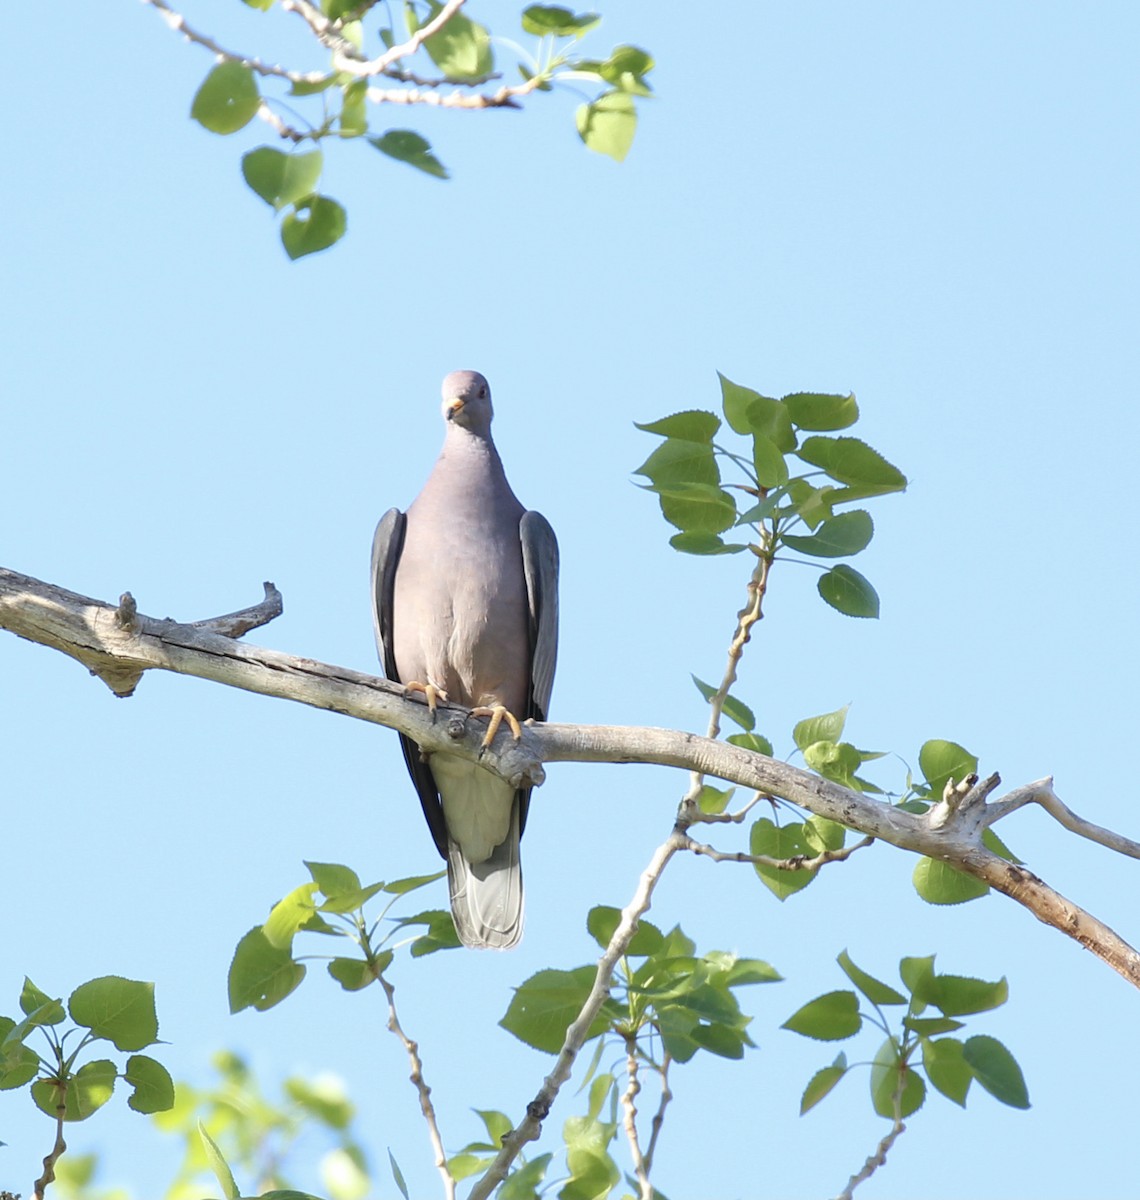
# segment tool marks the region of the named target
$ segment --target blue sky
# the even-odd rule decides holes
[[[1092,821],[1137,834],[1130,774],[1137,669],[1135,487],[1139,176],[1134,4],[744,5],[729,13],[629,1],[607,13],[592,45],[638,42],[659,62],[631,156],[620,166],[579,146],[569,92],[537,97],[522,113],[375,113],[374,128],[420,128],[454,175],[441,184],[354,144],[330,149],[323,187],[349,208],[349,236],[330,253],[289,264],[267,208],[241,182],[239,154],[267,138],[258,127],[221,140],[186,118],[210,57],[178,39],[143,5],[73,6],[43,47],[4,39],[9,217],[0,228],[4,281],[0,541],[3,565],[105,600],[131,589],[144,613],[193,621],[255,602],[266,578],[284,591],[286,614],[249,640],[366,671],[375,668],[366,577],[372,527],[383,510],[412,500],[439,450],[438,380],[458,366],[483,370],[495,389],[497,439],[518,496],[552,520],[563,548],[562,640],[554,719],[703,729],[707,716],[688,673],[718,678],[747,576],[743,561],[677,556],[657,506],[630,478],[653,445],[632,423],[718,402],[716,370],[761,391],[854,390],[864,413],[858,432],[909,475],[910,491],[877,504],[875,539],[859,563],[882,595],[881,622],[852,622],[824,608],[803,568],[778,569],[738,687],[783,755],[796,719],[851,703],[851,738],[914,762],[925,738],[960,740],[1011,787],[1053,773],[1060,796]],[[378,1168],[391,1146],[418,1196],[437,1187],[416,1103],[378,994],[347,995],[315,976],[273,1013],[226,1015],[225,974],[235,941],[303,876],[302,859],[348,862],[369,880],[432,871],[437,861],[393,736],[382,729],[184,678],[151,674],[122,702],[61,654],[0,639],[10,912],[0,939],[0,1012],[12,1013],[24,973],[55,995],[108,971],[157,981],[164,1058],[177,1077],[202,1081],[211,1050],[239,1048],[267,1078],[331,1068],[346,1079]],[[1128,1157],[1083,1149],[1126,1144],[1132,1128],[1136,995],[1101,963],[1000,896],[952,909],[926,907],[910,888],[911,858],[880,846],[780,906],[746,869],[688,860],[673,864],[650,915],[712,947],[768,959],[787,981],[751,993],[755,1050],[742,1066],[714,1060],[679,1070],[655,1174],[667,1195],[812,1197],[837,1191],[883,1133],[859,1078],[800,1120],[800,1089],[835,1052],[778,1029],[802,1002],[842,983],[836,953],[892,980],[900,956],[936,952],[943,970],[1010,980],[1010,1003],[975,1027],[1002,1039],[1022,1062],[1034,1108],[1013,1113],[976,1090],[965,1113],[935,1095],[861,1196],[1121,1195],[1134,1185]],[[525,843],[528,932],[515,954],[445,954],[396,972],[404,1023],[420,1041],[449,1150],[478,1135],[474,1107],[520,1112],[550,1064],[495,1028],[515,985],[543,965],[575,966],[594,957],[584,918],[592,903],[625,904],[687,781],[663,768],[563,766],[535,796]],[[1135,941],[1136,869],[1029,811],[1000,830],[1035,872]],[[104,1179],[156,1196],[174,1159],[118,1098],[68,1139],[104,1151]],[[27,1192],[51,1134],[20,1094],[0,1103],[0,1185]],[[201,4],[186,14],[231,42],[274,56],[302,43],[283,18]],[[473,8],[495,30],[514,24],[509,4]],[[567,1094],[549,1121],[552,1134],[581,1104]],[[886,759],[878,778],[901,779],[902,762]]]

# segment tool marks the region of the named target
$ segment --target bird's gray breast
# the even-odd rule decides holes
[[[522,509],[509,490],[468,488],[462,498],[425,490],[408,511],[405,541],[394,583],[393,638],[396,663],[401,681],[418,680],[442,688],[452,701],[469,706],[502,704],[516,714],[526,711],[530,675],[527,597],[518,524]]]

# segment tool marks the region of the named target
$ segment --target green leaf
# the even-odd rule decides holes
[[[338,83],[339,75],[336,71],[314,80],[297,80],[292,82],[289,92],[292,96],[302,97],[317,94],[327,90]]]
[[[411,956],[417,958],[442,950],[457,948],[461,945],[450,912],[443,910],[429,910],[410,917],[403,918],[397,923],[401,928],[418,925],[426,925],[426,931],[411,944]]]
[[[754,401],[762,399],[775,403],[754,390],[735,383],[718,371],[718,375],[722,396],[722,406],[726,420],[734,431],[739,434],[747,434],[755,431],[749,420],[749,409]]]
[[[733,962],[729,968],[725,981],[729,988],[740,986],[782,981],[783,977],[768,963],[762,960],[747,958],[737,958],[732,955]]]
[[[410,130],[400,130],[392,129],[377,137],[371,137],[367,140],[377,149],[394,159],[405,163],[431,176],[442,179],[449,179],[449,173],[446,168],[434,154],[428,141],[419,134]]]
[[[724,698],[722,709],[723,714],[747,732],[751,731],[755,724],[755,717],[749,707],[730,694]],[[697,677],[693,674],[691,677],[699,690],[706,700],[711,702],[718,689],[714,688]]]
[[[403,895],[428,885],[446,876],[446,869],[431,874],[407,877],[384,884],[383,891],[395,895]]]
[[[877,618],[879,614],[879,599],[873,587],[865,577],[846,564],[840,564],[821,575],[817,585],[819,594],[829,605],[848,616],[863,618]]]
[[[345,210],[337,201],[314,193],[295,207],[294,211],[284,217],[281,228],[281,239],[289,258],[293,260],[327,249],[344,235],[347,225]]]
[[[819,1040],[841,1040],[857,1034],[862,1026],[862,1018],[859,1012],[858,998],[854,992],[846,990],[836,990],[820,996],[804,1005],[783,1023],[782,1028]]]
[[[557,6],[531,4],[521,14],[522,26],[526,32],[540,36],[550,35],[558,37],[580,37],[598,25],[601,19],[596,13],[575,14],[572,10]]]
[[[813,856],[828,851],[837,851],[843,847],[847,831],[843,825],[822,817],[814,813],[803,824],[803,836],[805,844]]]
[[[933,967],[935,955],[923,957],[905,957],[900,960],[899,972],[904,984],[912,994],[911,1013],[919,1014],[929,1001],[929,995],[933,986],[934,974]]]
[[[265,1011],[282,1001],[299,985],[306,972],[304,965],[294,961],[289,951],[270,944],[260,926],[248,931],[238,944],[229,970],[228,981],[228,993],[231,1014],[252,1006],[259,1011]]]
[[[68,1012],[77,1024],[89,1029],[97,1037],[109,1040],[120,1050],[133,1051],[142,1049],[157,1041],[158,1023],[155,1008],[153,983],[130,980],[116,976],[106,976],[91,980],[75,989],[68,1001]]]
[[[866,510],[858,509],[837,515],[823,521],[814,535],[808,536],[781,535],[782,544],[797,552],[819,557],[842,557],[856,554],[868,545],[873,535],[873,520]]]
[[[748,403],[744,413],[748,431],[771,442],[781,454],[791,452],[796,448],[797,441],[788,410],[780,400],[756,394]],[[783,478],[787,478],[786,467]]]
[[[870,1084],[874,1110],[878,1115],[892,1120],[895,1115],[894,1101],[901,1081],[900,1114],[903,1119],[920,1109],[925,1099],[925,1085],[921,1077],[904,1062],[900,1060],[897,1046],[893,1039],[889,1038],[882,1044],[873,1061]]]
[[[366,107],[368,83],[366,79],[357,79],[343,86],[342,108],[339,117],[339,127],[342,137],[350,138],[363,135],[368,129]]]
[[[782,453],[772,440],[761,434],[753,434],[753,462],[757,483],[764,488],[775,488],[788,481],[788,468]]]
[[[138,1112],[148,1114],[166,1111],[174,1107],[175,1095],[174,1083],[166,1069],[154,1059],[145,1055],[135,1054],[128,1059],[124,1077],[134,1090],[128,1100],[129,1107]]]
[[[920,897],[931,904],[952,905],[967,902],[981,897],[989,893],[989,886],[984,882],[959,870],[948,863],[922,856],[916,864],[913,874],[913,884]]]
[[[1028,1109],[1030,1105],[1025,1080],[1018,1064],[1006,1047],[996,1039],[981,1034],[968,1039],[964,1046],[964,1056],[980,1085],[1001,1102],[1015,1108]]]
[[[797,451],[798,456],[805,462],[821,468],[832,478],[869,496],[904,490],[907,484],[906,478],[901,472],[867,444],[856,438],[815,436],[807,439]]]
[[[1008,985],[1004,977],[996,982],[990,982],[974,978],[943,974],[933,976],[923,998],[941,1010],[945,1016],[953,1017],[989,1011],[1004,1004],[1008,998]]]
[[[390,1168],[394,1181],[404,1200],[410,1200],[408,1189],[402,1172],[390,1149],[389,1148],[388,1153]]]
[[[487,1147],[496,1151],[500,1149],[504,1139],[513,1129],[513,1124],[507,1115],[497,1110],[481,1110],[474,1110],[483,1122],[487,1135]]]
[[[238,131],[251,121],[258,111],[260,99],[256,77],[249,67],[233,61],[225,61],[216,65],[207,76],[194,97],[191,108],[191,117],[212,132],[225,135]]]
[[[829,485],[816,487],[803,477],[791,481],[788,487],[788,495],[792,502],[792,510],[803,518],[808,527],[814,530],[825,520],[833,516],[832,501],[836,489]]]
[[[23,1086],[39,1073],[40,1064],[37,1054],[18,1039],[7,1041],[7,1037],[17,1025],[11,1018],[0,1017],[0,1090],[9,1090]]]
[[[64,1087],[48,1080],[38,1080],[32,1084],[31,1091],[34,1102],[44,1112],[53,1118],[58,1118],[62,1090],[65,1122],[85,1120],[110,1099],[118,1073],[114,1063],[106,1059],[87,1062],[68,1078]]]
[[[18,1025],[12,1024],[8,1025],[4,1038],[0,1044],[0,1050],[6,1054],[24,1043],[30,1032],[50,1023],[43,1019],[54,1014],[56,1001],[50,1000],[28,1014]]]
[[[812,857],[804,836],[802,823],[778,826],[768,818],[760,818],[751,826],[749,853],[779,859],[793,858],[800,855]],[[810,884],[816,877],[817,871],[801,870],[789,870],[758,864],[753,864],[757,874],[765,885],[781,901]]]
[[[838,742],[844,730],[849,704],[832,712],[800,720],[794,727],[792,736],[796,747],[802,751],[814,743],[822,741],[831,742]]]
[[[318,1077],[312,1080],[296,1077],[287,1078],[285,1082],[286,1093],[310,1116],[330,1129],[347,1130],[354,1119],[354,1107],[345,1095],[343,1087],[339,1080]]]
[[[685,410],[650,423],[634,423],[638,429],[665,437],[710,444],[721,425],[720,419],[710,412],[702,410]]]
[[[65,1011],[61,1000],[50,997],[39,989],[29,978],[25,976],[19,1002],[22,1011],[28,1016],[35,1016],[35,1024],[38,1026],[58,1024],[65,1019]]]
[[[814,431],[833,431],[848,427],[857,421],[859,413],[854,394],[844,396],[808,393],[794,393],[781,398],[796,426],[803,430]]]
[[[295,935],[315,913],[313,896],[317,890],[316,882],[300,885],[273,906],[269,917],[262,928],[267,941],[276,949],[290,950]]]
[[[384,890],[384,885],[381,881],[352,892],[343,893],[325,901],[319,906],[320,912],[339,914],[360,911],[371,898]]]
[[[1020,865],[1023,861],[1015,855],[996,833],[991,826],[983,830],[982,840],[985,847],[1006,860]]]
[[[648,478],[656,488],[688,483],[719,484],[720,476],[711,445],[707,442],[673,437],[667,437],[633,473]]]
[[[739,553],[748,549],[747,543],[725,543],[718,534],[688,530],[673,535],[670,539],[670,545],[681,552],[697,555],[718,555]]]
[[[652,484],[648,489],[658,494],[663,514],[668,521],[683,531],[699,533],[703,535],[716,535],[733,526],[736,520],[735,500],[729,493],[711,483],[673,483],[664,485]]]
[[[217,1179],[225,1200],[240,1200],[240,1193],[230,1169],[222,1153],[207,1131],[201,1120],[198,1120],[197,1127],[207,1162]]]
[[[702,813],[713,815],[723,813],[726,809],[737,788],[733,787],[726,789],[718,789],[706,784],[701,787],[697,800],[698,807]]]
[[[328,899],[359,891],[362,887],[359,877],[355,871],[342,864],[316,862],[306,860],[304,864],[318,890]]]
[[[811,769],[828,779],[848,787],[856,787],[855,774],[862,761],[858,750],[849,743],[837,743],[821,741],[812,744],[805,748],[804,753],[805,764]]]
[[[580,106],[576,114],[577,129],[580,137],[589,149],[608,156],[618,162],[623,162],[633,143],[637,119],[634,101],[626,91],[607,91],[591,103]]]
[[[533,975],[516,989],[507,1011],[499,1024],[526,1044],[552,1054],[558,1053],[562,1047],[567,1028],[579,1013],[594,983],[596,969],[592,966],[584,966],[573,970],[545,969]],[[587,1038],[595,1037],[605,1031],[615,1014],[615,1006],[607,1002],[591,1026]]]
[[[745,1041],[739,1032],[729,1026],[717,1023],[695,1025],[690,1032],[691,1039],[702,1048],[720,1057],[731,1059],[742,1059],[744,1054]]]
[[[391,951],[386,951],[380,958],[376,969],[364,960],[337,956],[327,963],[328,974],[339,983],[343,989],[350,992],[361,990],[371,984],[390,963],[393,956]]]
[[[494,71],[493,55],[488,31],[458,11],[439,31],[424,41],[424,47],[433,62],[450,81],[461,82],[481,79]],[[437,0],[429,0],[429,12],[424,22],[418,22],[412,4],[405,4],[410,29],[414,31],[433,20],[444,6]]]
[[[320,176],[323,162],[323,154],[319,149],[304,153],[288,154],[267,145],[248,152],[242,157],[242,172],[247,185],[261,198],[276,210],[295,204],[314,191]]]
[[[964,1027],[962,1022],[946,1017],[939,1017],[925,1018],[908,1016],[903,1019],[903,1024],[906,1029],[925,1038],[930,1038],[938,1035],[955,1031]]]
[[[855,965],[845,949],[838,957],[837,961],[843,971],[859,991],[872,1003],[879,1006],[901,1005],[907,1002],[905,997],[892,987],[863,971]]]
[[[924,743],[919,753],[919,765],[925,780],[935,798],[940,799],[947,783],[951,777],[957,782],[977,773],[978,759],[957,743],[940,739],[931,739]]]
[[[847,1072],[847,1062],[845,1053],[840,1053],[833,1064],[816,1072],[809,1082],[801,1098],[800,1115],[802,1116],[823,1099],[837,1084]]]
[[[594,74],[619,90],[632,94],[646,96],[651,95],[651,90],[644,78],[655,66],[653,58],[645,51],[638,47],[630,45],[619,45],[606,61],[588,60],[578,60],[575,64],[575,74]]]
[[[540,1195],[540,1186],[543,1182],[550,1163],[553,1157],[553,1153],[545,1153],[530,1160],[513,1170],[506,1180],[495,1193],[496,1200],[537,1200]]]
[[[729,735],[726,739],[728,743],[772,758],[774,753],[772,744],[768,738],[753,732]]]
[[[930,1083],[940,1092],[959,1105],[965,1108],[967,1094],[974,1075],[963,1054],[963,1045],[959,1040],[947,1037],[936,1040],[924,1039],[922,1044],[923,1054],[923,1066]]]

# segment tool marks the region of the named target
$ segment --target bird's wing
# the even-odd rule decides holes
[[[381,518],[374,535],[371,566],[371,578],[374,626],[378,651],[386,677],[393,682],[407,682],[399,680],[395,660],[393,630],[394,587],[396,571],[403,545],[406,528],[406,515],[393,507]],[[416,743],[400,733],[400,744],[408,771],[418,793],[422,808],[438,852],[446,861],[448,838],[440,796],[433,776]]]
[[[539,512],[527,511],[522,517],[519,525],[530,620],[531,658],[530,700],[528,715],[538,721],[546,721],[556,664],[558,633],[558,586],[559,556],[556,538],[551,526]]]

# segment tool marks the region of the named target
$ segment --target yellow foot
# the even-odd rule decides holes
[[[489,707],[481,706],[471,710],[473,716],[490,718],[488,728],[482,743],[483,748],[490,746],[503,721],[506,721],[512,732],[514,740],[518,741],[521,737],[521,727],[517,718],[502,705],[497,705]]]
[[[431,684],[418,681],[411,681],[404,685],[405,697],[417,692],[425,696],[429,710],[434,720],[438,701],[442,700],[447,703],[448,698],[445,692]]]

